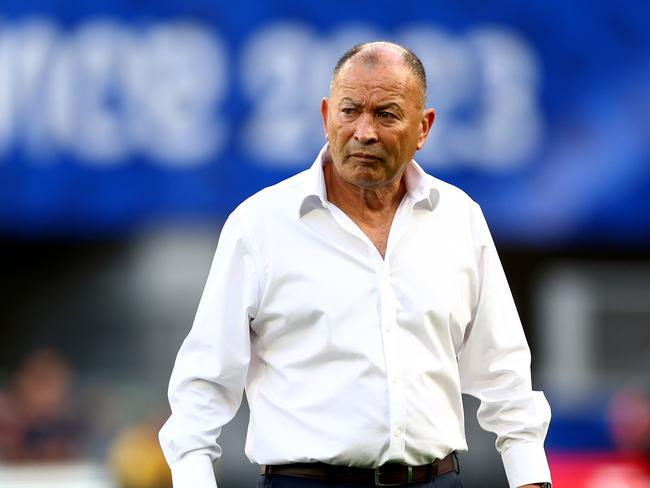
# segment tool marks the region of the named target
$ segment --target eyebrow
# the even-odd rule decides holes
[[[402,109],[401,108],[397,103],[393,102],[388,102],[390,103],[382,104],[376,107],[376,110],[380,111],[388,109],[392,109],[400,113],[402,113]]]
[[[361,106],[362,104],[363,103],[359,100],[356,100],[349,97],[345,97],[341,99],[339,103],[339,106],[345,104],[345,103],[349,103],[355,106]]]
[[[376,111],[380,111],[388,109],[392,109],[397,112],[403,113],[402,108],[397,103],[393,102],[389,102],[387,103],[381,104],[375,107]],[[350,97],[344,97],[339,101],[339,106],[343,105],[348,103],[356,107],[362,106],[363,105],[362,101],[354,99]]]

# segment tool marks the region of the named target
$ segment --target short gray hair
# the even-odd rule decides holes
[[[352,47],[341,56],[335,65],[330,82],[330,96],[332,91],[333,85],[339,73],[349,60],[374,45],[383,44],[389,45],[402,51],[402,60],[414,75],[419,84],[423,94],[423,99],[426,103],[427,93],[427,86],[426,73],[423,64],[419,58],[413,51],[406,47],[389,41],[376,41],[357,44]],[[365,54],[367,62],[372,63],[378,62],[378,55],[372,51]]]

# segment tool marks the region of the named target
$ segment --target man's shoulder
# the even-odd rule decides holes
[[[285,206],[295,204],[299,199],[303,189],[308,170],[304,170],[296,174],[260,190],[246,199],[242,204],[255,207],[260,205],[264,207],[268,205],[274,205]]]
[[[456,210],[465,209],[477,206],[477,203],[461,188],[453,184],[433,176],[427,173],[425,173],[429,186],[437,192],[438,204],[448,210]]]
[[[247,218],[269,216],[279,217],[284,214],[293,212],[297,215],[304,186],[307,176],[308,170],[304,170],[294,175],[262,189],[242,201],[232,213],[231,217]]]

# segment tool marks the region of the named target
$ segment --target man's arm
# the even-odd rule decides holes
[[[250,358],[249,322],[257,306],[258,286],[253,255],[247,244],[242,213],[239,209],[228,220],[222,230],[213,262],[191,331],[180,348],[170,380],[169,397],[172,413],[159,435],[161,446],[172,471],[174,488],[216,488],[212,464],[222,453],[216,441],[222,426],[232,419],[240,405]]]
[[[509,287],[485,220],[479,207],[473,204],[471,221],[478,276],[478,296],[472,320],[466,332],[463,347],[459,356],[459,367],[462,391],[478,398],[481,402],[477,415],[481,427],[497,434],[496,447],[501,455],[510,487],[530,486],[542,482],[550,482],[550,473],[543,446],[550,419],[550,408],[542,392],[533,391],[530,376],[530,353]]]

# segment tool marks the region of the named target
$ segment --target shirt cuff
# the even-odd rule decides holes
[[[543,444],[530,442],[515,445],[502,452],[501,454],[504,467],[510,488],[516,488],[528,484],[551,482],[551,476]]]
[[[171,465],[173,488],[217,488],[213,467],[211,460],[207,455],[194,455],[190,454],[185,456]]]

